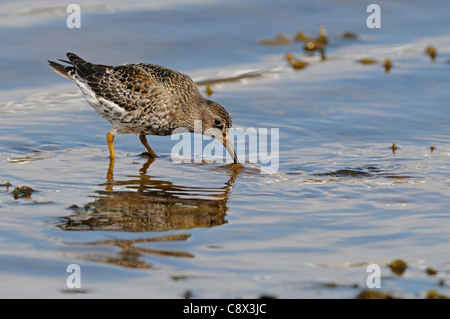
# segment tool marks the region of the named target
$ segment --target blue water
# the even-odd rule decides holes
[[[12,186],[0,186],[0,297],[184,298],[186,291],[196,298],[256,298],[264,294],[280,298],[352,298],[366,288],[368,264],[381,265],[381,290],[402,298],[423,298],[430,289],[449,295],[448,225],[450,132],[448,121],[450,39],[447,1],[435,1],[433,6],[419,1],[381,1],[381,29],[368,29],[366,8],[370,1],[347,2],[341,1],[224,1],[160,4],[81,2],[81,29],[67,29],[65,8],[55,1],[43,6],[27,1],[3,4],[0,26],[0,183],[10,182]],[[112,65],[135,62],[159,63],[183,72],[198,81],[232,78],[244,74],[244,80],[212,84],[212,99],[223,105],[233,118],[234,127],[279,129],[279,166],[276,171],[264,169],[261,163],[248,163],[239,171],[219,163],[173,163],[170,152],[177,141],[167,137],[149,137],[150,146],[161,156],[153,162],[139,155],[144,150],[135,135],[117,135],[114,143],[118,158],[110,164],[105,135],[110,127],[84,100],[75,84],[55,74],[47,65],[47,59],[65,58],[65,52],[74,52],[91,62]],[[327,28],[329,39],[324,62],[317,55],[307,56],[298,42],[283,46],[259,44],[260,39],[273,39],[278,33],[292,39],[298,30],[315,37],[320,23]],[[75,294],[66,284],[68,264],[78,264],[82,272],[80,294]],[[310,63],[304,70],[294,71],[284,59],[287,52]],[[409,264],[403,276],[395,275],[387,265],[398,258]],[[35,190],[29,197],[14,198],[13,189],[27,185]],[[429,44],[436,47],[438,54],[434,63],[424,51]],[[378,64],[364,65],[356,61],[362,58],[378,59]],[[382,64],[386,58],[392,60],[392,69],[385,73]],[[341,39],[344,31],[355,32],[357,39]],[[433,277],[424,272],[428,266],[439,272]],[[262,76],[245,78],[247,72],[257,72]]]

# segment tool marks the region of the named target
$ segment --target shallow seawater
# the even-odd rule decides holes
[[[353,298],[367,288],[368,264],[378,264],[381,270],[381,291],[400,298],[424,298],[431,289],[450,296],[449,222],[450,182],[449,70],[450,46],[448,3],[441,0],[431,7],[418,1],[381,1],[382,28],[369,30],[366,25],[368,2],[318,1],[310,3],[269,1],[172,2],[168,5],[109,2],[81,2],[82,16],[81,29],[67,29],[65,7],[52,0],[38,6],[33,2],[6,2],[0,18],[0,208],[0,296],[34,298],[184,298],[256,298],[265,295],[281,298]],[[45,60],[63,58],[70,50],[92,62],[106,64],[145,62],[166,65],[190,75],[206,95],[206,84],[211,84],[211,99],[223,105],[233,118],[233,127],[263,129],[278,130],[279,157],[272,167],[259,161],[239,168],[216,162],[195,160],[191,163],[175,163],[170,153],[179,138],[149,136],[149,143],[160,156],[155,160],[146,157],[136,135],[116,135],[116,161],[109,161],[106,137],[110,125],[93,111],[74,84],[52,72]],[[312,37],[317,36],[319,23],[329,32],[324,62],[318,53],[307,55],[301,42],[289,41],[283,45],[264,45],[262,39],[274,40],[278,33],[291,40],[299,30]],[[69,264],[79,264],[81,271],[81,289],[71,289],[66,285]],[[285,58],[289,51],[297,59],[310,63],[296,72]],[[399,258],[409,265],[401,276],[391,271],[389,264]],[[434,61],[424,52],[430,44],[438,53]],[[389,58],[393,67],[386,73],[382,63]],[[377,63],[365,64],[358,62],[362,58],[376,59]],[[341,38],[346,31],[355,33],[356,39]],[[434,276],[426,273],[428,266],[438,271]]]

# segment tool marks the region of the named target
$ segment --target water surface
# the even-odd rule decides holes
[[[132,3],[128,6],[112,2],[81,2],[82,20],[81,29],[67,29],[65,8],[56,2],[5,2],[1,17],[0,84],[0,182],[11,186],[0,186],[0,297],[32,297],[183,298],[188,291],[193,298],[256,298],[264,294],[280,298],[352,298],[366,288],[367,266],[375,262],[382,270],[381,290],[402,298],[422,298],[432,289],[449,296],[449,212],[450,176],[449,77],[450,39],[447,1],[438,1],[433,6],[417,1],[380,1],[383,28],[374,31],[365,26],[367,2],[327,1],[268,1],[174,1],[166,5]],[[117,135],[115,142],[117,160],[109,161],[105,135],[109,129],[107,121],[99,118],[83,98],[75,84],[53,73],[45,60],[61,58],[70,50],[95,63],[110,64],[145,62],[165,65],[186,73],[201,84],[211,83],[212,99],[226,107],[236,127],[279,128],[279,167],[277,171],[261,169],[261,163],[251,163],[238,170],[220,163],[173,163],[170,152],[177,141],[167,137],[149,137],[150,145],[161,156],[154,161],[146,157],[136,135]],[[260,39],[274,39],[279,32],[292,40],[298,30],[315,37],[320,23],[327,28],[329,39],[324,62],[318,55],[308,56],[298,41],[284,46],[259,44]],[[68,264],[79,264],[82,271],[82,289],[75,293],[66,286]],[[408,268],[401,276],[394,274],[387,265],[398,258],[407,262]],[[288,52],[310,64],[297,72],[285,60]],[[434,62],[424,51],[431,44],[439,53]],[[32,187],[32,194],[13,193],[14,187]],[[379,63],[367,65],[357,62],[362,58],[375,58]],[[382,64],[386,58],[392,61],[391,71],[385,72]],[[344,31],[353,31],[357,39],[342,39]],[[438,270],[433,277],[424,272],[427,266]]]

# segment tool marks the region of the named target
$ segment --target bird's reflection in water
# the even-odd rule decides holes
[[[139,176],[131,176],[130,180],[115,181],[113,176],[114,160],[110,161],[105,184],[105,190],[96,191],[96,199],[83,207],[73,206],[74,214],[65,218],[64,223],[59,226],[66,230],[96,230],[136,232],[164,231],[216,226],[226,223],[227,201],[235,180],[241,168],[240,164],[223,167],[229,175],[228,181],[216,188],[188,187],[157,179],[147,173],[154,159],[148,158],[140,170]],[[152,254],[179,257],[193,257],[192,253],[176,251],[169,251],[146,248],[141,246],[154,245],[155,242],[180,241],[187,240],[191,234],[170,235],[129,240],[107,240],[92,242],[87,245],[112,245],[121,248],[118,257],[97,257],[102,261],[128,267],[147,268],[151,267],[145,262],[138,259],[143,254]],[[90,255],[89,260],[94,256]]]

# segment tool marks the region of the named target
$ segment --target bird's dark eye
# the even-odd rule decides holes
[[[223,125],[221,120],[217,119],[215,119],[214,123],[216,127],[221,129],[222,127],[223,129]]]

